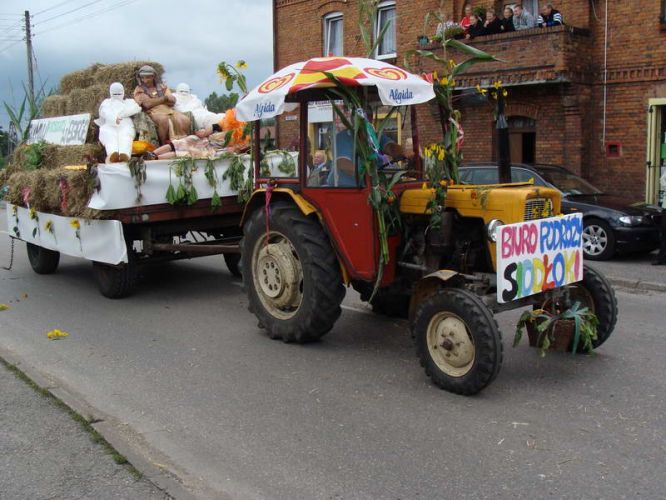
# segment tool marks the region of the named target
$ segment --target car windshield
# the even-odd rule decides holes
[[[602,192],[584,179],[563,169],[555,169],[549,168],[547,169],[539,169],[539,172],[545,180],[563,192],[566,196],[602,194]]]

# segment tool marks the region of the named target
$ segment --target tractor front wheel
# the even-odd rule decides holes
[[[502,363],[503,349],[500,331],[490,309],[473,293],[460,289],[443,289],[428,298],[418,306],[411,327],[419,359],[427,374],[436,386],[451,392],[463,395],[473,395],[485,388],[498,374]]]
[[[267,225],[265,210],[256,210],[245,224],[244,235],[241,245],[241,270],[249,302],[249,308],[257,317],[261,326],[266,329],[269,337],[289,342],[303,343],[317,340],[330,331],[341,313],[340,305],[345,294],[339,264],[328,237],[316,219],[306,217],[298,208],[288,203],[278,202],[271,205],[269,221]]]

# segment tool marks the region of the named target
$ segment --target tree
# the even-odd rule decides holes
[[[232,92],[228,94],[217,95],[216,92],[212,92],[205,100],[204,102],[208,110],[215,113],[220,113],[235,107],[239,99],[239,94]]]

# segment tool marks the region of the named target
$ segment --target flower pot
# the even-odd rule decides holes
[[[567,319],[565,320],[556,320],[551,326],[551,343],[548,350],[565,352],[570,351],[575,333],[575,321]],[[542,342],[539,342],[539,333],[536,322],[529,322],[526,326],[530,346],[541,348]]]
[[[420,35],[417,37],[418,43],[420,46],[424,46],[428,45],[429,41],[429,40],[428,36],[422,35]]]

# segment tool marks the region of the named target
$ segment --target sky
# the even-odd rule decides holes
[[[45,89],[57,87],[62,75],[98,63],[107,64],[137,60],[153,60],[165,66],[164,80],[173,88],[180,82],[189,82],[193,93],[203,99],[214,91],[220,94],[226,92],[216,74],[217,64],[223,60],[233,63],[243,58],[248,64],[246,72],[250,89],[271,74],[273,69],[272,40],[272,0],[3,0],[0,4],[0,102],[19,103],[23,96],[22,82],[27,82],[27,56],[23,12],[28,9],[32,17],[33,49],[36,61],[34,80],[36,90],[45,82]],[[6,130],[9,122],[4,106],[0,106],[0,123]]]

